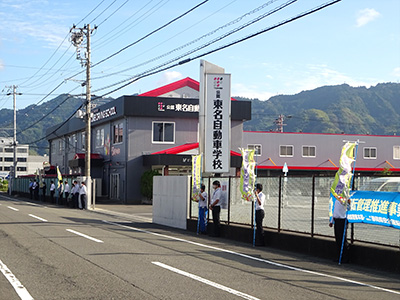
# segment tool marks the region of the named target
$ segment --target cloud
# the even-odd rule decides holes
[[[396,77],[400,77],[400,67],[397,67],[393,69],[392,74]],[[1,65],[1,61],[0,63]]]
[[[377,11],[375,9],[367,8],[359,11],[358,10],[356,22],[356,27],[361,27],[367,24],[381,16],[381,14]]]
[[[183,74],[177,71],[167,71],[162,74],[161,77],[157,83],[159,85],[165,85],[178,80],[184,78]]]
[[[260,86],[254,85],[248,85],[240,83],[236,83],[232,85],[232,96],[238,96],[250,98],[257,98],[261,100],[267,100],[271,97],[275,95],[276,95],[276,93],[272,93],[268,91],[263,90]]]

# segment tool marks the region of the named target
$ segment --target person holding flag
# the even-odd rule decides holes
[[[347,220],[347,212],[349,208],[350,200],[350,193],[353,175],[352,167],[352,163],[355,162],[355,153],[357,149],[356,143],[347,142],[342,149],[340,160],[340,166],[335,176],[334,182],[331,188],[331,194],[329,203],[330,207],[329,214],[330,219],[329,226],[334,228],[335,240],[337,247],[337,259],[334,259],[340,264],[342,261],[346,263],[349,262],[349,245],[346,238]]]

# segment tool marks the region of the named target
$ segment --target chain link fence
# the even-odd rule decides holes
[[[334,237],[333,228],[329,228],[329,218],[328,214],[330,190],[334,177],[312,176],[278,176],[276,177],[258,177],[257,182],[263,184],[263,192],[266,197],[265,209],[264,227],[279,231],[294,232],[315,236]],[[254,221],[254,207],[252,202],[244,201],[241,197],[239,187],[240,177],[222,177],[220,178],[204,178],[204,184],[211,200],[213,191],[211,183],[215,180],[219,180],[228,199],[228,209],[221,209],[221,222],[228,224],[236,224],[252,226]],[[400,230],[393,228],[368,224],[358,224],[349,224],[348,237],[351,243],[364,242],[393,247],[400,247]],[[355,175],[354,190],[358,189],[376,177]],[[196,219],[198,214],[198,204],[191,200],[190,213],[190,218]],[[398,180],[400,188],[400,178]]]

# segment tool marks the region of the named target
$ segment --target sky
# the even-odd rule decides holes
[[[232,95],[266,100],[277,94],[294,94],[326,85],[348,84],[352,86],[371,86],[385,82],[400,82],[400,0],[344,0],[324,9],[202,58],[224,68],[226,72],[232,74]],[[12,97],[5,95],[8,90],[7,86],[18,85],[17,108],[21,109],[32,104],[49,100],[62,93],[80,94],[85,92],[80,82],[85,79],[84,69],[76,58],[76,48],[71,44],[69,32],[74,23],[79,28],[89,23],[91,27],[98,25],[91,37],[92,55],[92,65],[138,40],[202,2],[202,0],[81,0],[0,0],[0,108],[12,108]],[[250,0],[210,0],[183,17],[109,59],[91,68],[92,84],[92,94],[103,95],[138,75],[160,65],[249,22],[289,1],[287,0]],[[298,0],[284,8],[205,48],[178,60],[182,60],[221,46],[281,22],[322,4],[329,0]],[[196,60],[141,79],[109,95],[116,98],[121,96],[144,92],[186,77],[198,80],[200,60]]]

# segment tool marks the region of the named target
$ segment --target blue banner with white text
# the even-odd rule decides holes
[[[348,213],[348,222],[353,223],[365,223],[392,227],[400,229],[400,193],[396,192],[384,192],[362,191],[352,191],[350,194],[351,204]]]

